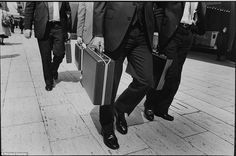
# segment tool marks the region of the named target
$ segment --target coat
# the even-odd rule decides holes
[[[91,41],[92,37],[93,19],[93,2],[79,2],[78,11],[77,32],[77,36],[81,37],[83,40],[85,44],[87,44]]]
[[[24,24],[25,22],[25,29],[32,29],[32,25],[34,21],[34,27],[35,37],[39,39],[45,38],[44,37],[49,16],[48,6],[48,2],[33,1],[31,2],[26,2],[25,13]],[[65,36],[66,35],[68,34],[66,33],[71,31],[71,11],[70,7],[69,2],[59,2],[60,21],[63,28],[63,32]]]
[[[94,20],[93,35],[96,36],[104,37],[104,39],[105,49],[110,52],[112,52],[116,50],[122,42],[125,36],[132,21],[132,17],[134,16],[136,6],[135,6],[134,2],[110,2],[106,1],[108,2],[95,2],[94,5]],[[153,2],[145,2],[144,7],[144,15],[146,28],[148,37],[148,41],[150,48],[152,47],[154,28],[155,30],[155,25],[153,11]]]
[[[156,23],[160,24],[157,26],[160,27],[159,36],[159,44],[161,48],[164,48],[168,43],[171,38],[178,27],[182,18],[184,9],[184,2],[179,2],[160,2],[155,6],[154,7],[154,11],[155,17],[158,22]],[[194,33],[201,35],[205,33],[206,26],[205,17],[205,13],[206,9],[205,4],[204,2],[199,2],[198,4],[197,11],[196,9],[198,18],[196,25],[191,27],[191,31]],[[162,9],[162,11],[159,10]]]

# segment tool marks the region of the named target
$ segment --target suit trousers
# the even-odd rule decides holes
[[[120,112],[130,114],[143,98],[147,92],[153,84],[152,64],[152,56],[146,33],[137,25],[131,27],[126,34],[126,36],[117,50],[111,53],[107,53],[108,56],[115,60],[115,71],[112,95],[112,101],[111,105],[100,106],[100,122],[103,128],[110,129],[113,127],[114,115],[113,116],[114,107]],[[118,98],[115,103],[115,100],[119,84],[123,68],[123,63],[126,56],[128,61],[132,66],[135,72],[133,76],[133,80],[128,87]]]
[[[164,86],[163,86],[162,90],[158,90],[158,91],[154,89],[149,90],[148,94],[147,94],[145,103],[144,104],[145,108],[150,109],[152,109],[156,114],[168,113],[168,110],[172,102],[180,84],[183,65],[186,59],[188,51],[190,50],[192,44],[193,36],[193,35],[190,29],[187,29],[181,26],[179,26],[167,45],[163,50],[163,53],[165,53],[169,59],[173,59],[173,63],[172,64],[169,68],[166,75],[165,80]],[[155,85],[155,89],[158,83],[157,80],[154,80]],[[154,70],[154,75],[156,74]]]
[[[46,29],[45,35],[43,39],[38,39],[38,43],[40,51],[43,69],[44,79],[46,84],[52,84],[53,82],[53,72],[57,72],[58,68],[64,57],[65,53],[65,47],[64,40],[63,29],[59,22],[53,23],[48,22]],[[53,61],[52,59],[52,50],[53,52]]]

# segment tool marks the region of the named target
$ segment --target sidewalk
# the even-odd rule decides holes
[[[59,78],[54,89],[50,92],[45,91],[45,87],[42,72],[41,60],[37,43],[35,38],[27,40],[18,31],[9,38],[5,40],[6,45],[0,47],[1,60],[1,132],[2,154],[17,154],[64,155],[80,154],[99,155],[117,155],[115,154],[130,155],[234,155],[235,101],[235,68],[218,65],[193,59],[187,59],[184,66],[181,85],[169,112],[176,118],[172,123],[161,118],[155,117],[155,121],[151,122],[147,121],[143,116],[143,100],[134,111],[127,119],[128,127],[128,135],[122,135],[115,130],[120,146],[119,150],[111,150],[104,145],[100,132],[100,128],[98,114],[98,106],[93,105],[80,83],[80,74],[75,67],[74,63],[68,64],[64,60],[59,69]],[[119,96],[130,82],[131,78],[128,74],[123,73],[118,92]]]

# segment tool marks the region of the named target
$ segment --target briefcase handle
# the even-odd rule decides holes
[[[102,57],[102,61],[103,60],[105,64],[109,64],[112,60],[112,59],[103,53],[101,53],[98,49],[91,47],[86,47],[89,49],[95,52],[95,54],[99,56],[101,59]]]
[[[167,59],[167,56],[166,55],[159,52],[160,51],[153,50],[152,53],[153,55],[158,57],[162,59]]]
[[[83,49],[89,48],[88,49],[95,52],[95,54],[102,58],[102,60],[103,60],[105,64],[109,64],[112,60],[112,59],[108,57],[108,56],[103,53],[99,52],[99,50],[94,47],[89,46],[85,46],[87,45],[83,42],[80,44],[76,43],[77,45]]]
[[[83,44],[76,43],[76,45],[77,45],[82,49],[86,49],[87,47],[85,43],[81,43]]]

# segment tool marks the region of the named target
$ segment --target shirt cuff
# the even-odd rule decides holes
[[[158,32],[153,32],[155,33],[152,35],[157,36],[160,34]]]

